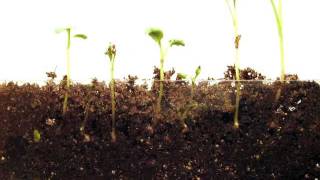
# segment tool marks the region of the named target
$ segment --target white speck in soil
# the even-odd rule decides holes
[[[116,172],[117,171],[113,170],[111,172],[114,176]]]
[[[301,99],[296,102],[297,105],[301,103],[303,101]]]
[[[85,169],[82,167],[80,167],[80,170],[83,171]]]
[[[1,160],[4,161],[5,159],[4,155],[3,157],[2,155]]]
[[[316,163],[316,168],[320,168],[320,164],[318,163]]]
[[[231,85],[231,87],[235,87],[235,82],[232,82]]]
[[[250,171],[251,170],[249,166],[248,165],[246,169],[249,173]]]
[[[283,114],[284,113],[282,109],[283,107],[283,105],[281,105],[277,108],[276,113]]]
[[[290,110],[288,111],[292,111],[291,112],[295,110],[296,110],[296,108],[292,106],[291,105],[288,109]]]

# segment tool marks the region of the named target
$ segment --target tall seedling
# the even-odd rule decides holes
[[[235,41],[234,39],[235,51],[235,64],[236,82],[236,101],[234,117],[234,127],[237,128],[239,127],[239,123],[238,119],[240,98],[240,85],[241,87],[240,80],[240,72],[239,67],[240,63],[239,52],[239,45],[241,36],[238,32],[238,19],[236,5],[236,0],[225,0],[225,1],[228,6],[230,13],[232,17],[233,25],[234,29],[234,33]]]
[[[163,94],[163,90],[164,72],[164,63],[167,53],[168,49],[173,46],[185,46],[184,40],[174,39],[169,40],[168,45],[169,46],[164,47],[162,41],[163,37],[163,33],[162,30],[155,28],[150,28],[148,29],[147,30],[147,34],[156,42],[160,49],[160,83],[159,94],[157,102],[156,110],[156,114],[159,114],[161,111],[161,102]]]
[[[104,53],[109,57],[110,63],[110,77],[111,77],[109,85],[110,89],[111,102],[112,110],[112,128],[111,137],[112,142],[114,142],[116,141],[115,124],[115,107],[116,103],[115,98],[115,88],[114,71],[114,66],[116,54],[116,49],[115,45],[110,43],[106,52]]]
[[[67,106],[68,98],[69,94],[68,93],[70,86],[70,71],[71,67],[70,62],[70,56],[71,40],[71,29],[70,27],[66,27],[68,28],[56,29],[56,33],[60,33],[65,32],[67,33],[67,41],[66,52],[67,70],[67,90],[65,94],[63,105],[63,114],[65,114],[67,110]],[[82,39],[87,39],[87,36],[84,34],[76,34],[72,36],[72,37]]]

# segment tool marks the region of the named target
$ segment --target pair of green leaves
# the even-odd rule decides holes
[[[160,46],[161,46],[161,42],[163,38],[164,34],[163,36],[163,31],[161,29],[155,28],[148,28],[150,29],[146,29],[148,30],[146,31],[149,36]],[[169,45],[170,47],[175,46],[185,46],[185,44],[183,40],[177,39],[172,39],[170,40],[169,41]]]
[[[201,66],[198,66],[196,70],[195,69],[195,74],[192,78],[191,76],[192,83],[195,83],[196,78],[197,79],[201,72]],[[183,73],[178,73],[177,75],[179,78],[184,80],[187,79],[188,75]]]
[[[58,34],[59,33],[65,32],[70,33],[71,32],[71,28],[69,27],[65,28],[58,28],[54,31]],[[83,34],[76,34],[72,37],[82,39],[87,39],[87,35]]]

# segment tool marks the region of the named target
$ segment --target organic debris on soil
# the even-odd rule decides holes
[[[69,92],[68,110],[64,116],[62,110],[64,94],[67,90],[65,80],[55,85],[53,74],[45,86],[30,84],[18,85],[12,82],[1,84],[0,89],[0,179],[96,179],[100,178],[111,179],[314,179],[320,177],[320,87],[316,82],[288,81],[283,83],[277,82],[250,81],[242,82],[239,115],[240,128],[233,128],[233,118],[235,95],[235,87],[233,81],[222,81],[218,83],[207,81],[200,82],[195,88],[194,96],[190,97],[191,85],[187,81],[170,81],[175,70],[165,73],[164,92],[160,116],[157,124],[153,124],[154,114],[158,94],[159,84],[156,80],[150,88],[145,84],[136,84],[137,77],[129,76],[125,81],[116,81],[116,142],[111,142],[111,105],[109,88],[105,83],[93,80],[91,85],[75,84],[71,85]],[[247,80],[264,80],[264,76],[249,68],[241,71],[241,78]],[[226,80],[234,79],[234,69],[231,65],[225,75]],[[282,90],[279,100],[275,100],[276,93],[280,86]],[[159,79],[159,70],[155,69],[155,79]],[[294,76],[288,76],[291,80],[298,79]]]

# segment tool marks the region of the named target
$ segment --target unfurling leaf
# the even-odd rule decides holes
[[[163,37],[163,33],[161,29],[155,28],[148,28],[150,29],[146,29],[148,30],[146,31],[149,36],[155,41],[156,41],[156,42],[159,46],[161,45],[161,41]]]
[[[58,33],[56,34],[66,31],[66,28],[57,28],[56,30],[55,28],[55,33]]]
[[[201,66],[198,66],[195,72],[195,79],[198,77],[201,72]]]
[[[34,141],[35,142],[39,142],[41,138],[41,136],[40,132],[36,129],[33,131]]]
[[[76,38],[85,39],[87,39],[87,36],[84,34],[77,34],[73,36]]]
[[[170,47],[175,46],[185,46],[185,44],[183,40],[175,39],[173,39],[169,41],[169,43]]]

